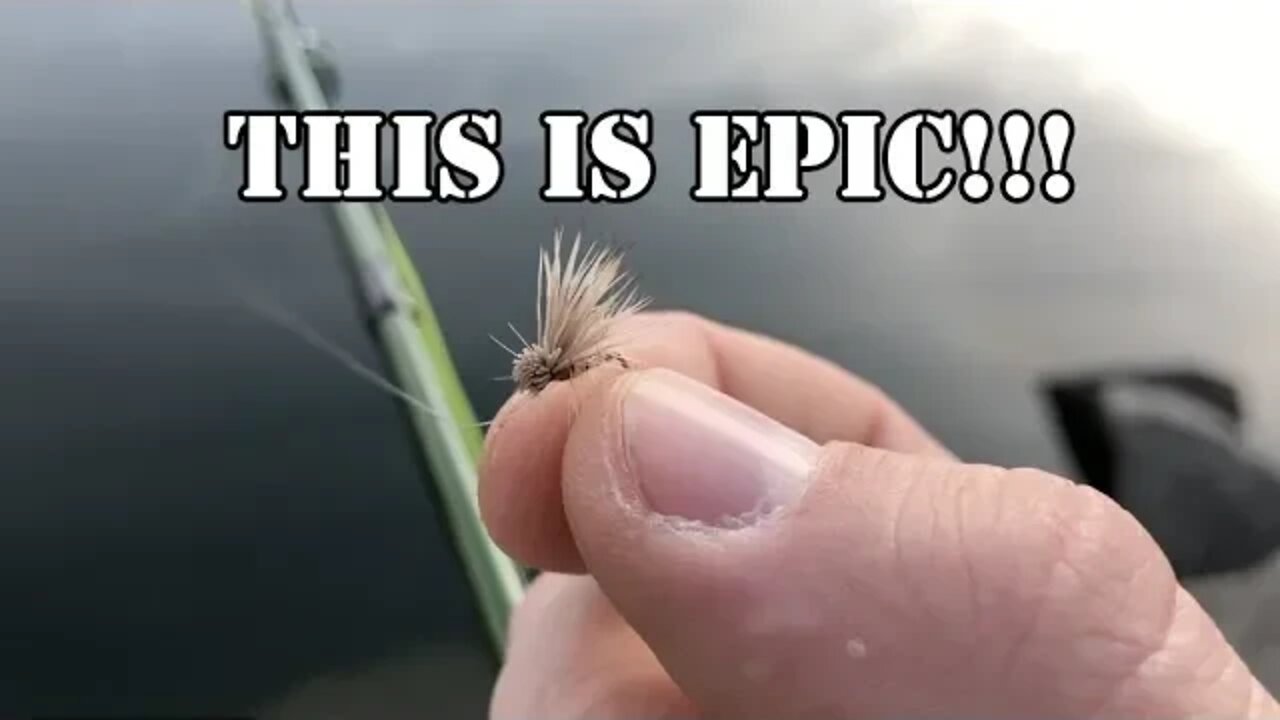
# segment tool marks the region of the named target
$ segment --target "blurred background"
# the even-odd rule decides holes
[[[1245,408],[1238,453],[1272,464],[1280,443],[1280,136],[1270,68],[1280,67],[1279,12],[1263,3],[942,3],[870,2],[639,4],[301,0],[297,11],[334,46],[342,78],[341,106],[361,110],[499,108],[506,175],[498,195],[478,205],[392,205],[389,209],[424,278],[477,412],[489,418],[507,395],[507,357],[487,335],[532,324],[536,252],[557,225],[631,247],[631,265],[660,307],[684,308],[797,343],[881,385],[964,459],[1081,474],[1042,391],[1045,378],[1113,367],[1183,364],[1227,379]],[[253,17],[232,0],[14,0],[0,11],[0,564],[0,715],[254,712],[264,717],[483,717],[497,664],[397,403],[291,335],[245,311],[237,286],[272,296],[367,364],[379,366],[324,208],[299,202],[244,204],[237,200],[241,157],[221,146],[225,110],[277,108]],[[688,115],[696,109],[751,108],[880,109],[892,118],[912,108],[1070,111],[1077,127],[1069,162],[1077,192],[1067,204],[986,202],[842,204],[833,199],[839,169],[808,178],[812,198],[799,205],[698,205],[688,199],[695,157]],[[655,119],[656,186],[630,205],[543,205],[538,198],[544,159],[538,113],[551,108],[649,108]],[[1280,607],[1280,575],[1251,568],[1197,580],[1195,590],[1271,689],[1280,688],[1280,629],[1264,621]],[[300,161],[286,159],[286,187],[297,188]],[[998,176],[1004,163],[994,149],[988,169]],[[1030,170],[1044,169],[1037,143]]]

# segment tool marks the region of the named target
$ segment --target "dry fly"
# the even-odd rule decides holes
[[[563,230],[556,230],[551,251],[540,249],[536,310],[536,339],[531,344],[512,327],[522,346],[518,353],[494,339],[513,356],[511,377],[518,390],[536,394],[554,382],[569,380],[603,363],[614,362],[628,368],[628,361],[617,349],[615,334],[617,324],[648,306],[649,299],[639,295],[630,275],[623,270],[621,253],[592,244],[583,247],[581,233],[576,236],[566,255],[562,254]]]

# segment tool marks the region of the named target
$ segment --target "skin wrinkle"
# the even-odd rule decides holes
[[[982,636],[981,627],[985,613],[979,595],[979,583],[990,584],[991,578],[984,582],[975,571],[972,561],[981,554],[981,543],[974,545],[967,521],[973,505],[967,501],[984,496],[986,490],[985,475],[1004,472],[999,468],[980,466],[960,466],[946,469],[936,483],[935,492],[929,494],[933,499],[932,513],[933,526],[950,527],[952,532],[940,542],[924,541],[935,547],[940,558],[938,565],[952,578],[956,563],[964,588],[955,588],[951,596],[962,594],[967,596],[969,604],[952,616],[953,607],[948,607],[944,626],[956,628],[956,642],[961,645],[976,648]],[[946,515],[953,520],[949,525],[938,520]],[[984,476],[965,477],[974,471],[983,472]],[[941,508],[938,503],[944,503],[949,507]]]
[[[1024,630],[1016,635],[1007,652],[1002,671],[997,678],[1006,682],[1015,675],[1014,668],[1021,664],[1026,646],[1039,631],[1051,595],[1046,589],[1037,594],[1035,604],[1032,608]],[[1059,533],[1050,534],[1056,541],[1053,554],[1060,557],[1064,552],[1064,537]],[[1005,500],[1008,493],[997,493],[1000,499],[999,514],[1002,524],[1007,504]],[[1004,482],[1018,482],[1014,472],[1004,471]],[[1048,578],[1052,576],[1052,568],[1045,574],[1045,583],[1035,583],[1031,585],[1047,589]]]
[[[835,451],[823,452],[820,457],[815,477],[846,477],[846,493],[854,499],[847,501],[855,504],[859,492],[858,487],[888,477],[892,477],[891,461],[894,455],[875,449],[849,444],[837,446]],[[860,588],[862,596],[868,591],[879,593],[879,605],[888,612],[896,610],[910,600],[910,595],[902,589],[889,598],[890,588],[873,586],[869,588]],[[893,555],[890,567],[901,567],[901,559],[897,552],[898,517],[901,513],[886,513],[891,520],[883,530],[882,541]],[[899,491],[892,494],[898,503],[903,503],[905,493]],[[882,552],[876,551],[873,556],[883,556]],[[877,513],[882,509],[872,507]]]
[[[929,615],[938,625],[940,635],[945,633],[950,643],[957,648],[969,645],[971,625],[958,621],[959,615],[968,614],[972,622],[972,613],[959,612],[952,601],[954,597],[955,565],[953,561],[954,546],[948,547],[954,540],[955,515],[958,511],[956,489],[945,472],[939,477],[926,479],[922,476],[912,484],[913,493],[924,499],[920,504],[928,509],[926,533],[921,537],[913,539],[920,548],[921,558],[913,564],[923,570],[925,574],[919,578],[915,596],[927,602]],[[938,576],[943,576],[947,592],[940,598],[936,590]]]
[[[1069,513],[1056,512],[1053,525],[1064,538],[1064,551],[1054,570],[1068,573],[1079,582],[1081,594],[1100,580],[1087,572],[1089,567],[1104,566],[1111,560],[1111,550],[1106,543],[1097,541],[1096,534],[1085,536],[1079,534],[1080,528],[1093,528],[1100,524],[1106,526],[1118,509],[1111,506],[1110,501],[1090,488],[1072,485],[1064,493],[1073,502],[1065,503],[1071,509]],[[1123,692],[1127,685],[1140,677],[1140,669],[1167,643],[1176,618],[1173,608],[1177,594],[1171,592],[1165,615],[1161,621],[1162,629],[1155,638],[1121,637],[1111,635],[1118,626],[1109,623],[1106,632],[1119,647],[1132,647],[1138,650],[1139,655],[1106,673],[1114,676],[1099,691],[1096,703],[1091,705],[1082,716],[1089,717],[1101,717],[1108,708]],[[1118,535],[1117,528],[1104,527],[1102,537]],[[1042,471],[1024,470],[1037,476],[1043,475]],[[1085,548],[1087,552],[1077,553],[1078,548]]]
[[[1198,676],[1202,674],[1203,666],[1209,664],[1215,664],[1216,667],[1206,680],[1201,683],[1196,683],[1208,687],[1230,687],[1235,685],[1235,665],[1225,653],[1210,653],[1204,657],[1200,667],[1193,669],[1192,676]],[[1158,654],[1153,654],[1152,659],[1158,658]],[[1138,675],[1142,676],[1141,667]],[[1246,703],[1241,709],[1248,707]]]
[[[1050,526],[1062,539],[1061,544],[1062,552],[1053,562],[1049,582],[1051,590],[1046,609],[1055,609],[1075,599],[1087,599],[1085,575],[1073,560],[1073,549],[1079,542],[1078,531],[1083,524],[1080,517],[1066,517],[1059,511],[1053,515]],[[1087,718],[1099,717],[1107,702],[1106,698],[1125,682],[1127,673],[1108,670],[1102,677],[1111,676],[1111,688],[1097,692],[1094,703],[1086,703],[1080,715]],[[1075,639],[1078,647],[1087,633],[1077,633]],[[1055,598],[1053,591],[1065,585],[1069,587]],[[1082,663],[1079,667],[1088,671],[1086,675],[1095,674],[1096,667],[1086,668]],[[1074,589],[1070,584],[1074,581]]]
[[[911,523],[905,518],[912,509],[918,494],[924,489],[922,476],[908,472],[904,489],[895,499],[897,504],[892,512],[891,533],[893,548],[893,566],[901,573],[901,569],[913,567],[903,553],[908,543],[904,528],[911,528]],[[909,596],[915,604],[922,605],[922,608],[936,623],[939,619],[933,609],[920,602],[924,589],[919,581],[907,573],[902,573],[902,578],[906,582]],[[881,454],[877,465],[885,465],[891,456],[885,454]],[[889,471],[901,476],[894,467]]]
[[[936,567],[950,579],[956,575],[957,548],[961,551],[959,555],[959,574],[963,575],[963,587],[950,587],[946,598],[942,598],[947,615],[942,626],[950,629],[956,643],[965,646],[976,646],[975,632],[977,603],[973,576],[964,555],[964,496],[971,488],[962,480],[958,483],[954,472],[947,471],[939,478],[934,492],[930,493],[930,537],[924,541],[926,548],[932,548],[932,566]],[[968,606],[960,607],[950,601],[961,596],[968,597]]]
[[[971,634],[978,629],[983,613],[978,595],[977,580],[972,561],[977,556],[970,541],[970,531],[968,527],[967,518],[970,512],[970,504],[966,501],[979,491],[967,484],[961,483],[955,499],[956,515],[956,544],[959,549],[960,562],[963,567],[967,592],[969,599],[969,621],[967,625]]]
[[[917,552],[924,554],[920,561],[904,567],[916,566],[924,571],[923,576],[916,575],[913,595],[928,608],[929,616],[937,622],[939,628],[951,628],[950,617],[944,617],[942,613],[950,611],[946,597],[939,599],[931,589],[935,587],[934,577],[939,569],[950,574],[945,560],[940,566],[938,552],[932,549],[947,543],[946,529],[942,519],[944,513],[939,504],[951,501],[943,497],[950,489],[944,479],[933,489],[937,492],[929,492],[927,486],[940,480],[926,481],[922,477],[911,482],[912,500],[925,512],[927,520],[919,524],[923,532],[911,539]],[[935,605],[941,599],[942,609]]]
[[[824,452],[820,458],[816,477],[846,477],[846,482],[834,487],[814,485],[815,492],[836,492],[845,497],[834,501],[837,505],[857,506],[863,515],[877,510],[858,500],[862,490],[879,477],[878,469],[889,456],[854,446],[844,446],[837,452]],[[886,583],[870,583],[858,573],[846,573],[841,583],[844,592],[837,592],[836,597],[859,597],[858,605],[863,612],[890,625],[901,622],[904,612],[902,608],[909,599],[903,588],[894,588]],[[893,657],[893,642],[879,634],[873,626],[859,629],[859,637],[868,643],[869,652],[878,657]],[[885,553],[877,547],[860,549],[859,565],[864,566],[868,559],[881,559]],[[881,538],[870,538],[870,542],[884,546],[891,542],[892,528],[885,528]],[[811,511],[823,502],[805,501],[804,506]],[[795,524],[791,525],[793,534],[797,524],[805,523],[797,511]],[[868,574],[873,577],[884,574],[882,570],[871,569]],[[877,690],[876,684],[866,688],[869,693]],[[862,457],[873,457],[869,462]]]
[[[1186,654],[1174,641],[1179,618],[1195,622],[1194,634],[1200,636],[1206,628],[1203,615],[1197,603],[1185,590],[1178,589],[1173,595],[1174,608],[1170,613],[1169,627],[1160,646],[1145,659],[1115,692],[1104,709],[1108,711],[1123,712],[1129,699],[1126,694],[1130,684],[1139,688],[1138,704],[1146,704],[1145,697],[1154,678],[1158,686],[1176,686],[1183,690],[1190,684],[1195,692],[1202,688],[1229,688],[1237,683],[1229,682],[1242,673],[1248,687],[1239,709],[1242,713],[1250,709],[1256,681],[1244,666],[1226,650],[1226,646],[1218,646],[1219,650],[1203,658],[1200,667],[1211,662],[1219,663],[1211,677],[1203,678],[1195,666],[1179,676],[1167,677],[1167,672],[1149,671],[1152,666],[1186,667],[1186,660],[1176,656],[1170,663],[1165,656]],[[1198,644],[1198,638],[1191,638],[1191,644]],[[1243,714],[1239,717],[1257,717]],[[1209,625],[1208,629],[1212,632],[1213,626]]]
[[[1056,558],[1049,565],[1042,583],[1021,581],[1025,586],[1044,586],[1047,590],[1037,596],[1023,630],[1015,635],[999,665],[998,681],[1016,682],[1017,667],[1026,661],[1025,648],[1034,641],[1045,627],[1046,618],[1063,603],[1070,603],[1073,596],[1094,597],[1088,588],[1095,587],[1100,580],[1079,568],[1104,565],[1109,554],[1105,544],[1096,542],[1096,533],[1086,535],[1083,540],[1078,540],[1080,530],[1100,523],[1095,518],[1105,519],[1111,515],[1111,509],[1091,496],[1083,503],[1072,500],[1083,496],[1077,487],[1067,481],[1056,482],[1065,501],[1050,504],[1049,522],[1044,524],[1051,547],[1045,547],[1046,557]],[[1037,470],[1019,469],[1004,472],[1003,483],[1011,487],[1024,483],[1042,483],[1047,476]],[[1005,493],[998,493],[998,516],[1003,517],[1008,514]],[[1117,672],[1117,686],[1134,672],[1139,660],[1130,669]],[[1136,646],[1140,644],[1137,639],[1111,638],[1125,645]],[[1092,548],[1083,558],[1072,551],[1082,547]],[[1136,574],[1141,574],[1145,569],[1145,564]],[[1116,534],[1105,531],[1104,537]],[[1118,593],[1126,598],[1129,593]]]

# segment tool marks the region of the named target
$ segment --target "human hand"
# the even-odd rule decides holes
[[[956,460],[881,392],[833,365],[783,344],[684,314],[646,314],[629,328],[626,354],[641,370],[607,367],[509,402],[490,429],[481,476],[481,509],[494,540],[517,559],[552,572],[539,576],[513,620],[508,654],[490,706],[493,720],[542,720],[724,717],[741,718],[981,717],[986,718],[1280,718],[1280,709],[1177,580],[1157,546],[1133,518],[1102,494],[1041,471],[969,465]]]

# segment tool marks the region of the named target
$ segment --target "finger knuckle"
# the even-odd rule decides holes
[[[1022,583],[1021,606],[1009,614],[1021,618],[1017,644],[1011,648],[1010,663],[1032,660],[1032,665],[1045,662],[1071,669],[1082,695],[1105,696],[1110,685],[1129,675],[1166,645],[1176,602],[1177,584],[1163,554],[1134,517],[1101,492],[1035,469],[1010,470],[1007,481],[1040,488],[1036,500],[1027,515],[1036,522],[1021,529],[1034,553]],[[1054,658],[1038,657],[1053,649]],[[1087,655],[1089,663],[1078,662]]]

